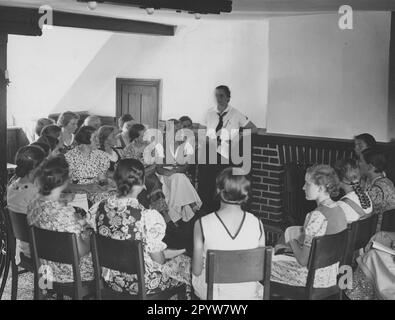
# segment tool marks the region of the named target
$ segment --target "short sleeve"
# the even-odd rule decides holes
[[[246,126],[249,122],[249,121],[248,117],[241,113],[242,112],[237,111],[238,123],[240,127],[242,127]]]
[[[146,249],[149,253],[159,252],[165,250],[167,247],[163,240],[165,236],[166,228],[166,224],[164,219],[158,211],[154,210],[143,210],[144,222]]]
[[[306,246],[310,247],[313,239],[315,237],[321,236],[325,234],[327,226],[327,220],[323,214],[321,212],[317,211],[312,211],[306,218],[306,220],[304,228],[305,239],[304,240],[304,246]]]
[[[368,192],[369,197],[370,196],[373,206],[374,209],[377,210],[381,210],[382,205],[384,202],[384,193],[382,188],[376,185],[373,185]]]

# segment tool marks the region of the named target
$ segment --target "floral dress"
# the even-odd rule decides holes
[[[140,205],[137,199],[129,198],[119,198],[115,196],[95,205],[91,210],[92,215],[96,215],[96,227],[99,234],[113,239],[122,240],[132,239],[142,241],[144,250],[145,276],[145,282],[147,294],[151,294],[185,283],[190,290],[191,277],[190,266],[191,268],[190,259],[184,255],[180,255],[168,261],[162,265],[154,261],[151,257],[150,253],[160,252],[166,250],[166,244],[162,241],[165,235],[166,225],[162,216],[155,210],[149,210]],[[138,291],[137,275],[133,275],[103,268],[103,277],[110,288],[116,291],[136,295]]]
[[[382,219],[382,214],[386,211],[390,210],[395,209],[395,188],[393,184],[389,179],[384,176],[375,179],[371,182],[368,182],[366,186],[366,190],[372,201],[373,205],[373,212],[379,215],[378,218],[377,231],[380,231],[381,227]]]
[[[162,184],[159,179],[155,172],[156,171],[156,167],[154,163],[147,163],[145,160],[150,158],[147,153],[149,149],[146,149],[148,143],[139,144],[135,142],[131,142],[133,143],[128,144],[123,151],[122,157],[136,159],[143,163],[145,168],[145,182],[147,190],[141,193],[141,197],[145,197],[144,201],[149,207],[158,211],[165,217],[166,221],[170,221],[168,214],[169,209],[166,200],[165,196],[162,189]],[[156,148],[151,153],[152,157],[154,152],[161,153],[160,149]],[[154,160],[153,156],[151,159]]]
[[[299,264],[295,257],[292,257],[284,255],[273,255],[272,265],[271,280],[272,281],[294,286],[306,286],[308,272],[307,268]],[[317,209],[309,213],[306,217],[303,229],[304,238],[303,245],[311,247],[313,238],[325,235],[328,223],[327,218]],[[314,288],[325,288],[335,285],[337,280],[338,267],[338,263],[333,265],[316,270],[316,273],[314,281]],[[338,205],[335,204],[331,204],[331,209]]]
[[[29,207],[27,218],[29,225],[32,225],[42,229],[60,232],[65,232],[74,233],[80,236],[84,239],[89,237],[89,230],[90,226],[80,210],[58,201],[50,201],[42,199],[34,200]],[[54,262],[51,261],[41,260],[41,263],[50,267],[54,282],[58,282],[65,283],[74,281],[72,267],[71,265]],[[92,260],[90,254],[89,254],[82,257],[80,261],[80,269],[82,281],[89,281],[93,280],[94,276]]]
[[[66,161],[68,162],[70,169],[70,176],[71,180],[75,183],[82,184],[86,184],[97,183],[99,175],[105,175],[110,167],[110,157],[104,152],[100,150],[92,150],[88,157],[83,155],[78,147],[76,147],[65,154]]]

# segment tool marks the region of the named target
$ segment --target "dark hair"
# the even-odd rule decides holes
[[[217,90],[223,90],[228,98],[232,97],[231,96],[231,92],[228,86],[224,85],[219,85],[221,86],[217,86],[216,89]]]
[[[119,196],[123,197],[128,195],[134,186],[139,185],[144,185],[144,175],[145,177],[144,165],[139,161],[135,159],[121,159],[117,165],[114,173],[113,178],[117,186]]]
[[[66,111],[61,114],[60,115],[57,122],[57,125],[61,127],[65,127],[68,125],[70,121],[74,119],[79,120],[79,115],[75,113],[70,111]]]
[[[42,129],[46,126],[55,124],[53,123],[55,122],[51,119],[47,118],[41,118],[37,120],[35,128],[35,132],[37,136],[40,136],[42,131]]]
[[[48,156],[50,151],[51,151],[50,146],[46,138],[45,137],[41,137],[35,142],[29,145],[39,147],[45,153],[45,157],[47,157]]]
[[[233,204],[238,204],[240,205],[248,201],[250,189],[250,181],[247,176],[243,175],[233,175],[233,168],[230,167],[225,169],[217,176],[216,181],[217,194],[218,194],[222,202]]]
[[[58,145],[60,140],[52,136],[41,136],[34,144],[39,146],[44,149],[45,152],[49,154],[49,152],[54,150]]]
[[[129,114],[125,114],[121,116],[118,120],[118,124],[119,128],[122,128],[124,124],[124,123],[134,120],[133,116]]]
[[[129,136],[130,142],[132,142],[137,138],[139,137],[140,132],[146,129],[144,125],[140,124],[134,124],[129,130]]]
[[[376,146],[376,140],[372,135],[367,133],[362,133],[364,134],[360,134],[354,137],[354,140],[362,140],[367,146],[367,148],[371,148]]]
[[[183,116],[179,118],[179,121],[182,122],[188,121],[192,123],[193,123],[190,117],[186,116]]]
[[[41,132],[40,136],[44,136],[46,137],[50,136],[54,138],[58,138],[61,132],[61,128],[58,125],[52,124],[44,127]]]
[[[334,168],[339,178],[342,182],[351,186],[358,197],[362,208],[365,209],[369,208],[371,206],[371,202],[369,197],[366,193],[361,187],[360,182],[360,178],[361,178],[357,161],[354,159],[345,159],[343,160],[339,160],[335,163]]]
[[[376,148],[370,148],[363,151],[362,152],[362,156],[366,163],[371,165],[375,168],[375,172],[378,173],[382,173],[386,169],[387,163],[385,155],[381,151]]]
[[[77,132],[75,136],[75,140],[78,145],[90,145],[92,142],[92,137],[93,133],[97,130],[93,127],[87,126],[82,126]]]
[[[318,186],[323,186],[331,197],[336,197],[339,193],[339,178],[334,170],[331,166],[322,164],[317,164],[312,166],[307,169],[307,174],[309,174],[313,182]]]
[[[35,177],[39,188],[39,193],[44,196],[50,195],[53,190],[63,185],[68,181],[69,177],[69,167],[67,162],[63,156],[59,155],[59,156],[49,158],[43,161],[38,170]]]
[[[15,159],[16,168],[15,171],[16,176],[20,178],[24,177],[30,173],[34,169],[38,167],[45,158],[45,152],[40,147],[32,145],[28,145],[30,146],[25,146],[20,148],[17,152]]]
[[[110,135],[110,134],[116,130],[118,130],[113,126],[108,125],[104,125],[99,128],[98,132],[99,148],[103,151],[105,151],[105,142]]]

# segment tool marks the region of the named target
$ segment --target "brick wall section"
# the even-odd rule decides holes
[[[282,177],[283,173],[283,166],[280,162],[280,157],[278,147],[277,145],[264,144],[260,146],[253,146],[252,151],[252,168],[251,172],[252,180],[252,193],[251,210],[258,216],[262,218],[264,222],[279,223],[281,220],[283,201],[282,199],[283,191]]]

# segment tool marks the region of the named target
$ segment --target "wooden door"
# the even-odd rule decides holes
[[[130,79],[116,79],[116,91],[117,98],[116,113],[117,117],[128,113],[135,117],[133,118],[143,124],[146,124],[153,128],[157,128],[160,117],[160,94],[161,80]]]

